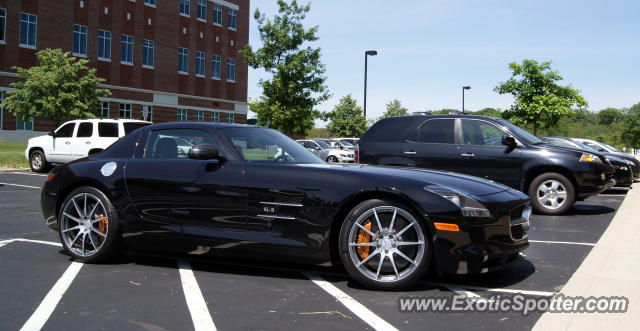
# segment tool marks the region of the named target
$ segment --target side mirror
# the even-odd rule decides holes
[[[344,148],[344,146],[342,145],[338,145],[338,148],[341,150],[345,149]]]
[[[317,151],[321,150],[322,149],[318,146],[314,147],[313,149]]]
[[[517,147],[517,143],[514,137],[508,136],[503,136],[502,139],[502,144],[510,148],[511,149],[513,149]]]
[[[221,160],[219,152],[216,146],[209,144],[204,143],[193,146],[189,151],[188,154],[188,159],[203,160],[210,160],[214,159]]]
[[[48,135],[55,138],[55,131],[50,131],[49,130]]]

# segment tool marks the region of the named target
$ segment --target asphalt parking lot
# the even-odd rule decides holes
[[[529,237],[531,245],[525,252],[526,259],[496,272],[476,275],[429,276],[409,292],[379,292],[363,289],[350,279],[342,268],[224,259],[205,259],[186,256],[152,256],[131,252],[108,264],[86,265],[75,263],[63,252],[56,233],[44,225],[40,210],[40,189],[47,176],[27,172],[0,172],[0,260],[3,266],[0,281],[0,330],[13,330],[22,328],[67,329],[174,330],[207,329],[214,325],[217,329],[278,330],[287,328],[322,329],[459,329],[468,328],[494,330],[531,328],[541,314],[457,312],[400,312],[398,298],[410,296],[450,296],[461,293],[481,299],[494,294],[519,292],[529,296],[548,296],[562,288],[604,232],[625,196],[626,190],[611,190],[576,204],[569,215],[555,216],[532,215]]]

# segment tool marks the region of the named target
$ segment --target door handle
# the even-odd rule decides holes
[[[91,142],[90,141],[86,141],[86,144],[91,144]]]
[[[414,155],[417,153],[414,151],[405,151],[404,154],[407,155]]]
[[[65,145],[70,145],[71,143],[67,141],[66,143],[65,141]]]
[[[474,154],[472,153],[464,153],[460,155],[463,157],[474,157]]]

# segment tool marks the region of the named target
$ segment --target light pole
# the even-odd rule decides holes
[[[463,86],[462,89],[462,114],[465,114],[464,105],[464,100],[465,90],[468,90],[472,88],[469,86]]]
[[[367,102],[366,104],[367,88],[367,62],[368,56],[375,56],[377,55],[377,51],[373,50],[367,50],[369,51],[365,51],[365,61],[364,80],[364,109],[363,109],[365,120],[366,118],[366,108]]]

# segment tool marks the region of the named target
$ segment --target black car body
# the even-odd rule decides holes
[[[601,153],[605,155],[614,168],[614,178],[616,187],[630,187],[633,183],[633,179],[635,175],[633,169],[635,165],[633,162],[620,158],[614,154],[610,153]],[[566,137],[560,137],[554,136],[550,137],[540,137],[553,146],[565,147],[577,149],[582,149],[591,152],[599,152],[592,148],[579,142]]]
[[[59,231],[65,250],[81,261],[103,260],[102,250],[110,250],[108,238],[135,249],[232,256],[319,264],[344,263],[351,275],[363,283],[376,289],[405,286],[417,280],[408,276],[401,280],[399,251],[417,262],[417,253],[402,251],[403,247],[413,249],[402,236],[417,236],[414,245],[425,247],[419,263],[408,263],[425,269],[431,265],[440,273],[466,273],[487,271],[519,258],[519,253],[529,245],[526,237],[530,209],[527,196],[506,186],[474,177],[444,172],[359,165],[327,164],[277,131],[258,127],[233,124],[187,123],[165,123],[142,128],[117,142],[104,152],[55,168],[43,188],[41,203],[46,224]],[[363,263],[366,268],[371,262],[357,261],[375,255],[381,270],[391,273],[391,277],[372,279],[373,268],[366,277],[357,273]],[[187,156],[177,152],[185,140],[194,143]],[[397,227],[402,222],[408,224],[404,234]],[[358,242],[351,244],[350,233],[357,234]],[[360,219],[364,213],[369,213],[366,221]],[[354,224],[348,231],[344,226]],[[388,265],[394,257],[396,264]]]
[[[589,147],[607,156],[612,156],[626,160],[633,163],[632,167],[633,175],[636,180],[640,178],[640,161],[632,155],[622,152],[608,145],[598,141],[588,139],[576,138],[570,138],[571,140]]]
[[[359,140],[359,163],[437,169],[468,174],[495,181],[530,194],[534,208],[543,213],[558,214],[566,212],[574,202],[599,193],[613,185],[613,169],[602,154],[586,153],[581,150],[553,147],[522,129],[504,120],[490,117],[462,115],[418,115],[386,118],[375,123]]]

